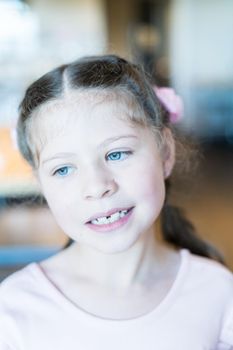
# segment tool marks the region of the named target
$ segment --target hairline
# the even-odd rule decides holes
[[[63,104],[64,102],[77,103],[76,97],[82,98],[82,93],[84,96],[88,94],[89,98],[92,94],[94,101],[98,96],[98,100],[94,104],[94,105],[105,102],[105,99],[111,96],[111,100],[118,101],[123,97],[125,104],[130,106],[129,111],[133,111],[132,115],[127,114],[127,117],[121,119],[128,120],[131,125],[139,125],[143,127],[151,127],[158,134],[160,128],[153,127],[148,121],[144,111],[138,102],[133,94],[125,87],[121,85],[113,87],[95,87],[85,88],[87,87],[76,88],[66,84],[66,87],[60,96],[54,97],[39,105],[32,111],[27,120],[25,124],[25,132],[27,139],[27,144],[32,154],[33,158],[33,166],[36,170],[37,168],[36,164],[38,164],[39,154],[38,156],[39,150],[32,146],[36,143],[32,141],[33,135],[33,127],[34,121],[38,120],[42,114],[50,108],[56,108]],[[136,116],[143,116],[139,118],[133,118]],[[158,142],[159,145],[162,142]],[[35,132],[34,135],[35,138]]]

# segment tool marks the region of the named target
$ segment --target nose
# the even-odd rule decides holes
[[[105,197],[111,196],[112,195],[117,191],[118,187],[117,183],[113,177],[113,175],[109,170],[102,166],[93,166],[86,169],[85,168],[84,178],[83,193],[83,197],[90,200],[93,199],[99,199]]]

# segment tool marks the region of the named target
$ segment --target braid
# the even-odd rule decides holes
[[[63,249],[65,249],[71,246],[74,242],[74,240],[70,238],[68,238],[68,240],[62,248]]]
[[[222,255],[216,248],[205,241],[198,236],[192,223],[185,217],[185,213],[182,209],[172,205],[168,203],[166,197],[164,206],[161,213],[161,225],[162,235],[165,240],[166,241],[178,247],[189,249],[192,253],[201,256],[213,259],[218,261],[225,265],[224,259]],[[166,191],[167,197],[170,190],[170,180],[165,180]]]

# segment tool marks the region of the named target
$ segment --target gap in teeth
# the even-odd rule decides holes
[[[91,223],[99,225],[112,223],[118,220],[123,217],[127,214],[129,210],[121,210],[123,211],[119,211],[109,216],[105,217],[101,217],[97,219],[92,220]]]

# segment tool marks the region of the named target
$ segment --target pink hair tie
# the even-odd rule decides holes
[[[180,96],[176,95],[174,90],[172,88],[166,87],[160,87],[154,86],[153,88],[157,97],[163,106],[167,111],[169,114],[171,124],[172,123],[176,123],[180,121],[182,119],[183,115],[183,102]]]

